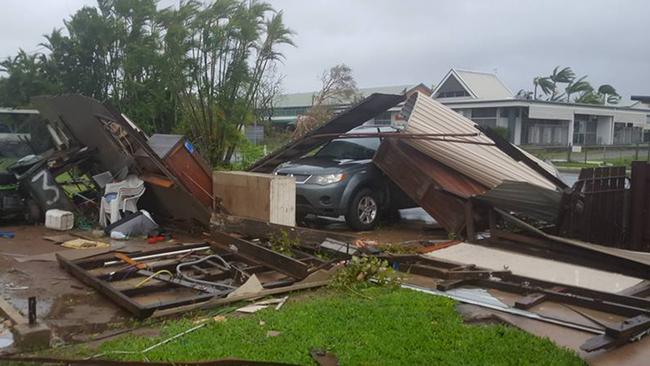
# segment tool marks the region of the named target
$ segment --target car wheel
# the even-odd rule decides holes
[[[349,226],[356,230],[369,230],[376,226],[379,220],[380,211],[379,202],[376,194],[372,190],[365,188],[358,191],[354,196],[349,205],[347,212],[345,216],[346,222]]]

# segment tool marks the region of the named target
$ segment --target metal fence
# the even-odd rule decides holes
[[[616,165],[627,165],[626,162],[637,161],[650,161],[650,144],[644,143],[645,144],[622,145],[604,145],[582,146],[520,146],[526,151],[542,159],[558,162],[595,163],[612,163]]]
[[[650,163],[643,161],[634,161],[631,168],[631,179],[628,175],[626,167],[622,166],[589,168],[583,168],[576,183],[563,194],[560,215],[558,219],[558,229],[561,236],[569,237],[613,247],[632,250],[650,252]]]

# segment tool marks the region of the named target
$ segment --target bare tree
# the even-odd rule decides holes
[[[356,82],[353,77],[351,68],[343,63],[330,68],[329,70],[325,70],[321,76],[322,87],[318,93],[314,95],[312,105],[305,115],[298,118],[293,136],[294,139],[301,137],[310,131],[318,127],[327,121],[332,118],[334,111],[332,107],[338,105],[352,103],[356,101],[360,96]]]
[[[256,105],[258,121],[261,122],[266,122],[271,120],[277,99],[282,93],[282,83],[284,79],[284,75],[280,74],[277,70],[277,66],[275,64],[271,66],[261,82],[256,97],[255,105]]]

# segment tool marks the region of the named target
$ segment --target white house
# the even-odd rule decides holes
[[[510,141],[518,145],[595,145],[628,144],[642,142],[645,128],[650,130],[650,106],[647,99],[640,98],[631,106],[579,104],[515,98],[514,94],[495,74],[455,69],[451,69],[433,91],[432,97],[481,125],[507,129]]]

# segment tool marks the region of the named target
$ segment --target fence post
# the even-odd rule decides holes
[[[624,149],[619,149],[619,160],[622,161],[623,161],[623,153]]]
[[[572,149],[572,145],[570,145],[568,146],[567,155],[567,162],[570,163],[571,161],[571,155]],[[650,157],[650,152],[649,155]]]
[[[635,149],[635,159],[633,160],[637,161],[639,158],[639,145],[637,142]]]

